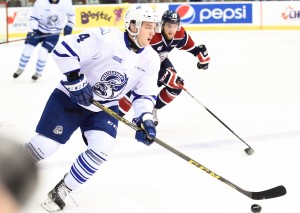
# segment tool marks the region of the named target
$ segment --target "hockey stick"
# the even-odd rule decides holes
[[[249,147],[244,150],[246,154],[251,155],[254,153],[254,149],[248,144],[240,137],[231,129],[221,120],[211,111],[203,104],[190,93],[186,88],[182,86],[182,89],[190,96],[196,101],[206,110],[213,116],[221,123],[231,132],[242,142]]]
[[[281,185],[270,189],[258,192],[255,192],[247,191],[239,187],[233,183],[222,177],[189,157],[172,147],[165,143],[161,140],[155,137],[154,141],[161,146],[178,156],[195,166],[203,171],[207,173],[211,176],[217,179],[243,194],[252,199],[255,200],[269,199],[278,197],[282,196],[286,194],[286,190],[284,186]],[[120,116],[115,112],[104,106],[98,102],[94,100],[91,100],[92,103],[99,108],[105,112],[118,120],[128,126],[134,130],[140,130],[140,128],[138,127],[133,123]]]
[[[38,36],[34,36],[35,39],[43,38],[48,37],[59,35],[61,34],[59,33],[55,33],[57,34],[49,34]],[[14,42],[23,41],[27,39],[28,38],[23,38],[21,39],[13,40],[1,43],[0,44],[4,44]]]

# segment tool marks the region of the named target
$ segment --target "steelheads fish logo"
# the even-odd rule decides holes
[[[115,98],[123,91],[127,84],[128,78],[126,74],[122,74],[116,71],[107,71],[101,77],[99,82],[97,82],[93,88],[94,92],[100,97],[107,99],[113,99]]]

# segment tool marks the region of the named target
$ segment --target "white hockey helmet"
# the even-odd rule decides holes
[[[142,21],[148,22],[152,22],[156,23],[157,26],[156,27],[155,32],[160,32],[161,16],[160,18],[156,11],[152,9],[149,5],[145,4],[139,4],[137,5],[131,6],[126,13],[124,18],[125,22],[125,29],[133,36],[135,36],[139,34],[141,25],[142,26]],[[133,21],[135,21],[136,29],[137,27],[137,32],[135,33],[131,32],[129,28],[130,24]]]

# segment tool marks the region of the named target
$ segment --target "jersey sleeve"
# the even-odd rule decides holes
[[[179,49],[184,50],[194,55],[195,56],[199,54],[199,47],[195,45],[194,41],[193,40],[189,34],[185,31],[183,27],[181,27],[181,30],[183,34],[184,35],[182,40],[177,47]]]
[[[151,113],[156,102],[157,88],[156,81],[157,83],[157,77],[160,65],[160,60],[158,56],[159,55],[155,53],[154,57],[152,57],[152,65],[149,72],[144,75],[136,86],[132,93],[131,100],[132,98],[132,105],[134,110],[134,114],[133,116],[134,118],[139,117],[142,113],[146,112],[150,112]]]
[[[189,34],[188,34],[184,28],[184,27],[181,26],[181,28],[177,35],[175,36],[181,38],[181,41],[178,43],[177,48],[181,50],[191,51],[191,50],[195,48],[195,44],[193,40]]]
[[[69,11],[68,9],[66,16],[67,14],[67,24],[65,24],[73,28],[75,24],[75,10],[72,4],[72,2],[70,2],[69,9]]]
[[[29,19],[29,25],[32,30],[37,30],[38,28],[39,21],[37,20],[41,19],[41,14],[42,8],[41,10],[42,5],[40,1],[38,0],[34,3],[34,4],[33,8],[31,12],[31,15]]]
[[[53,52],[52,56],[61,72],[64,74],[74,71],[80,71],[81,65],[94,56],[100,54],[101,46],[101,40],[97,34],[97,32],[94,28],[93,30],[89,30],[85,31],[80,34],[72,35],[64,37],[64,40],[56,45],[56,47]]]

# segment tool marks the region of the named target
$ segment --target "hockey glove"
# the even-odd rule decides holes
[[[170,88],[175,89],[181,89],[184,84],[184,80],[180,77],[177,74],[174,68],[173,67],[169,67],[167,68],[166,68],[165,72],[162,77],[159,78],[159,82]]]
[[[67,25],[64,27],[64,36],[72,34],[72,27],[71,27]]]
[[[93,95],[92,88],[88,82],[87,78],[82,74],[79,77],[78,75],[78,79],[70,81],[61,81],[62,84],[69,92],[71,100],[76,103],[79,104],[86,106],[92,105],[91,104],[91,100],[93,97]]]
[[[208,53],[205,45],[200,45],[197,47],[199,52],[197,55],[199,62],[197,64],[198,69],[202,69],[204,70],[208,69],[208,65],[210,61],[210,56],[209,58]]]
[[[26,36],[25,43],[25,44],[34,42],[35,39],[38,39],[36,38],[37,36],[42,34],[41,32],[37,30],[33,30],[32,32],[28,32]]]
[[[153,117],[151,113],[149,112],[147,113],[143,113],[140,117],[136,118],[133,119],[133,123],[137,125],[141,130],[136,131],[135,138],[138,142],[141,142],[148,146],[152,144],[153,143],[156,136],[156,131],[155,126],[153,121]]]

